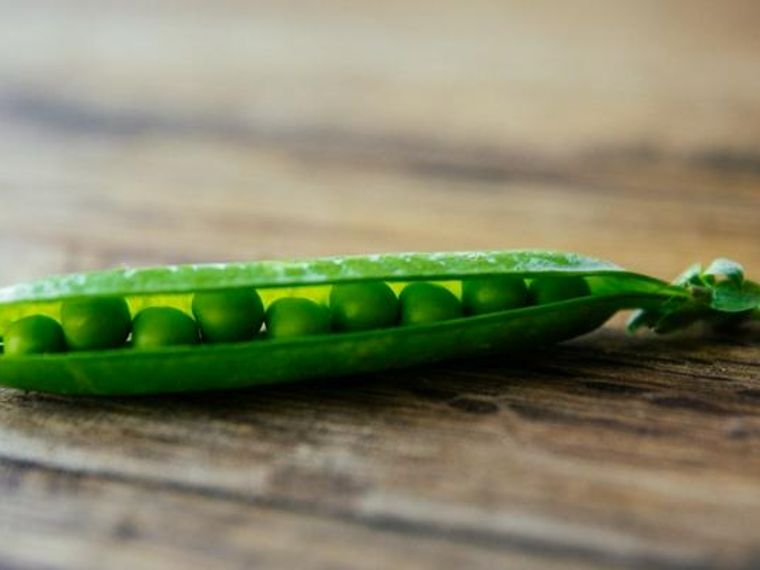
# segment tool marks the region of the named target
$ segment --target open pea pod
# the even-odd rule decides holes
[[[331,287],[336,284],[385,281],[398,291],[411,282],[432,280],[460,295],[462,279],[516,276],[529,282],[548,276],[581,276],[588,285],[588,293],[576,298],[409,326],[395,326],[358,332],[341,332],[281,339],[268,338],[265,333],[250,341],[137,349],[130,347],[25,355],[0,354],[0,384],[15,388],[74,395],[127,395],[229,389],[323,377],[356,374],[495,353],[506,353],[544,346],[584,334],[602,325],[615,311],[639,308],[631,322],[631,329],[646,326],[665,332],[700,319],[720,321],[756,318],[760,304],[760,287],[744,279],[740,265],[721,259],[705,271],[695,267],[673,284],[627,271],[611,263],[576,254],[548,251],[524,251],[391,254],[243,263],[172,266],[143,269],[122,269],[54,277],[0,290],[0,337],[14,321],[34,314],[60,318],[62,303],[70,300],[119,296],[125,298],[133,314],[147,306],[168,306],[189,312],[192,296],[197,292],[244,288],[256,289],[267,305],[277,298],[297,295],[325,304]]]

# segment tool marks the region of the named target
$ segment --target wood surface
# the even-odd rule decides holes
[[[0,2],[0,284],[56,273],[113,266],[385,251],[540,247],[581,251],[667,279],[695,261],[732,256],[760,279],[760,5],[756,1],[504,2],[360,2],[40,1]],[[755,569],[760,562],[760,326],[730,336],[697,330],[675,337],[625,336],[619,317],[599,332],[544,352],[316,383],[237,392],[141,399],[67,399],[0,389],[0,568],[289,568]]]

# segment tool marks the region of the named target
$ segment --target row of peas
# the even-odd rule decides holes
[[[328,307],[303,297],[283,297],[272,302],[266,311],[257,292],[252,289],[234,289],[196,293],[192,300],[193,317],[176,308],[155,306],[142,309],[132,320],[126,300],[120,297],[104,297],[66,301],[61,308],[61,323],[44,315],[29,316],[15,322],[7,329],[4,341],[4,352],[9,355],[118,348],[129,342],[136,349],[190,344],[236,342],[254,339],[264,323],[268,338],[288,338],[320,334],[331,331],[361,331],[401,325],[415,325],[507,310],[534,304],[545,304],[588,295],[591,291],[586,281],[581,277],[550,276],[533,279],[528,285],[522,278],[506,276],[463,280],[461,299],[442,285],[428,282],[416,282],[406,285],[398,297],[387,283],[381,282],[338,284],[331,288]]]

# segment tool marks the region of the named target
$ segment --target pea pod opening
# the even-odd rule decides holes
[[[304,260],[174,266],[140,269],[120,269],[55,277],[0,289],[0,338],[18,320],[35,314],[60,319],[61,307],[66,301],[118,296],[126,299],[132,316],[149,307],[171,307],[191,314],[194,293],[245,288],[255,290],[267,307],[282,297],[299,297],[327,305],[332,285],[386,281],[397,294],[409,283],[422,281],[444,286],[460,299],[463,280],[496,277],[520,278],[529,283],[553,276],[581,277],[585,285],[571,298],[550,297],[547,301],[483,314],[468,314],[445,320],[367,330],[345,330],[295,337],[269,338],[265,335],[241,342],[93,350],[24,355],[0,355],[0,385],[24,389],[75,395],[128,395],[228,389],[322,377],[355,374],[549,345],[594,330],[620,309],[638,309],[630,328],[645,326],[664,331],[701,319],[720,321],[719,317],[756,318],[760,303],[760,287],[744,279],[740,265],[724,263],[696,270],[672,284],[626,270],[611,263],[578,254],[539,250],[391,254],[321,258]]]

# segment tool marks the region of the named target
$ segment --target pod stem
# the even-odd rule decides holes
[[[760,284],[745,278],[743,267],[737,262],[724,258],[718,258],[705,268],[698,264],[692,265],[672,282],[672,286],[681,289],[687,295],[673,295],[655,307],[640,309],[634,312],[628,322],[628,331],[633,332],[643,327],[649,328],[659,333],[666,333],[681,329],[699,321],[705,322],[718,327],[735,326],[750,320],[760,320]]]

